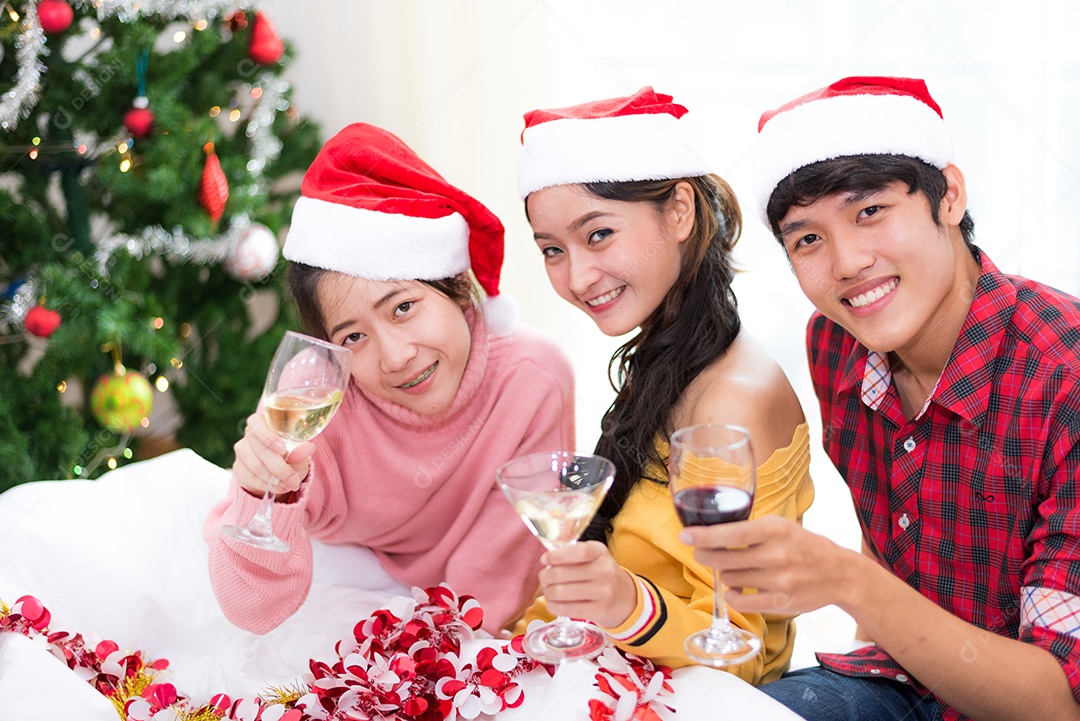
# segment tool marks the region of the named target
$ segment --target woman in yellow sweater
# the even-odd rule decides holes
[[[617,368],[617,397],[605,415],[596,452],[616,462],[616,480],[582,543],[545,553],[540,579],[544,593],[525,619],[561,615],[588,619],[604,628],[621,649],[675,667],[691,664],[682,647],[686,636],[710,624],[713,594],[711,569],[694,561],[692,548],[677,541],[681,528],[667,486],[668,438],[675,429],[697,423],[722,422],[744,426],[750,431],[758,467],[758,486],[751,517],[777,513],[799,521],[814,497],[809,468],[808,431],[799,402],[782,370],[741,327],[731,283],[734,273],[730,254],[741,230],[741,212],[728,183],[708,170],[686,135],[685,108],[647,87],[634,95],[525,114],[518,188],[553,287],[561,297],[583,310],[605,334],[615,336],[639,330],[614,356],[610,366]],[[778,679],[790,660],[794,635],[793,618],[780,607],[772,614],[740,614],[729,609],[732,622],[763,639],[758,657],[727,669],[755,684]]]

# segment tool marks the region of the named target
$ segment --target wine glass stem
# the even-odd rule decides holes
[[[249,530],[256,535],[269,536],[273,535],[272,523],[271,519],[273,504],[276,497],[276,491],[277,479],[272,477],[270,483],[261,499],[256,512],[248,525]],[[296,445],[286,440],[284,457],[287,461],[289,455]]]
[[[714,612],[711,627],[708,633],[710,637],[715,640],[719,640],[731,634],[731,626],[726,605],[719,569],[713,568],[714,602]]]
[[[250,531],[257,535],[262,535],[267,536],[272,534],[272,529],[271,514],[275,496],[274,488],[276,484],[276,479],[272,479],[271,483],[267,488],[254,515],[248,525]]]

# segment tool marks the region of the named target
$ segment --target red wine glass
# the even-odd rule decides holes
[[[742,427],[720,424],[701,424],[679,429],[671,436],[669,468],[670,488],[678,516],[684,526],[714,525],[744,520],[750,515],[755,490],[756,476],[749,432]],[[713,569],[714,612],[710,628],[690,635],[683,644],[687,655],[698,663],[719,667],[743,663],[758,654],[762,645],[758,637],[731,624],[728,616],[719,570]]]

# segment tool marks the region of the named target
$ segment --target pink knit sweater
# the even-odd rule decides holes
[[[480,314],[469,314],[474,340],[458,394],[448,410],[428,417],[371,395],[352,383],[336,416],[318,438],[308,477],[295,504],[274,504],[273,530],[292,547],[287,554],[262,550],[221,535],[220,526],[249,520],[259,501],[232,481],[226,498],[211,510],[204,527],[212,586],[225,615],[236,625],[256,633],[268,633],[296,611],[308,595],[312,579],[312,537],[331,544],[358,544],[372,549],[390,573],[405,584],[427,587],[446,580],[457,593],[474,595],[485,609],[484,628],[492,633],[517,619],[538,590],[539,556],[542,550],[496,485],[493,471],[507,459],[530,452],[574,447],[573,381],[570,366],[561,349],[548,338],[522,327],[507,337],[487,336]]]

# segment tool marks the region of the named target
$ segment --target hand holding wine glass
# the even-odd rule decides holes
[[[574,543],[592,520],[614,478],[615,469],[611,461],[596,455],[558,451],[531,454],[508,461],[497,469],[496,476],[499,485],[516,511],[529,528],[547,549],[552,550]],[[588,659],[597,656],[603,648],[607,637],[599,627],[560,616],[554,621],[526,634],[523,645],[525,651],[532,659],[545,663],[558,663],[565,660]]]
[[[744,520],[750,516],[755,491],[756,473],[748,431],[738,426],[715,424],[701,424],[677,430],[672,436],[670,446],[669,470],[670,489],[679,518],[684,526],[713,525]],[[761,640],[756,636],[731,624],[728,616],[719,570],[713,569],[714,610],[711,628],[691,635],[685,640],[684,647],[691,660],[717,667],[739,664],[753,658],[761,649]]]
[[[299,444],[313,439],[330,421],[341,402],[350,377],[351,353],[347,349],[289,330],[278,346],[264,385],[261,407],[265,423],[285,441],[285,458]],[[271,519],[276,480],[271,477],[254,518],[245,526],[223,526],[222,532],[231,537],[265,549],[284,552],[290,547],[273,533]]]

